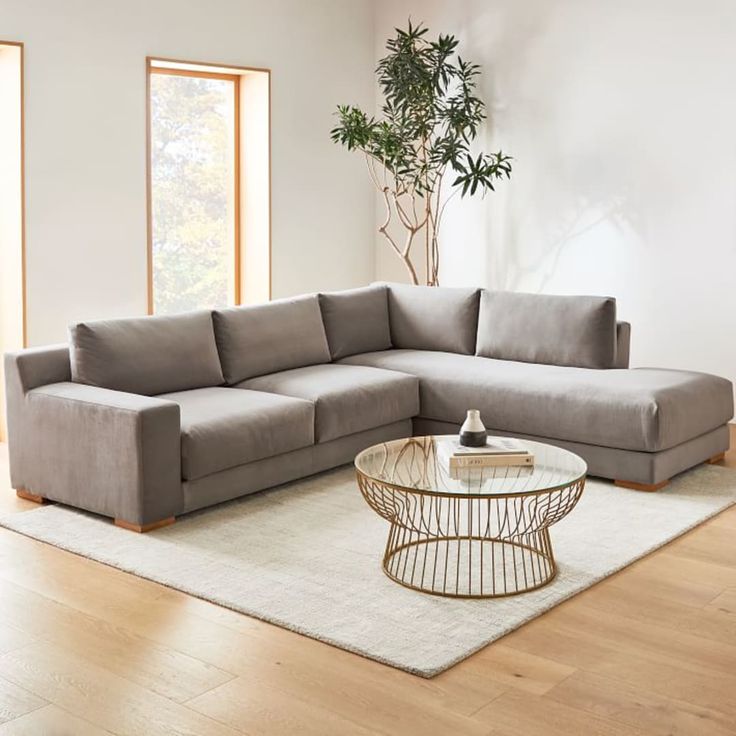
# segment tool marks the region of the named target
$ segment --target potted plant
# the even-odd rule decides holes
[[[411,247],[423,239],[427,285],[439,285],[439,234],[442,219],[448,200],[460,191],[462,196],[494,190],[494,181],[511,175],[511,158],[501,152],[472,154],[471,146],[486,115],[484,102],[475,95],[476,79],[480,72],[479,65],[464,61],[456,52],[459,42],[454,36],[440,34],[436,40],[427,39],[428,29],[421,25],[413,26],[409,20],[408,30],[396,29],[396,36],[386,41],[387,55],[381,59],[376,70],[379,85],[384,99],[381,120],[352,105],[340,105],[337,110],[338,124],[331,132],[332,141],[364,154],[370,176],[385,203],[385,219],[378,229],[405,266],[414,285],[420,283]],[[389,229],[394,219],[402,226],[406,236],[401,244]],[[445,185],[448,170],[453,173],[449,191]]]

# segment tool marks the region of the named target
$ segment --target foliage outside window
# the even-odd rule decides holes
[[[235,248],[234,209],[235,158],[234,154],[235,84],[232,80],[152,72],[150,81],[151,139],[152,250],[153,312],[161,314],[233,304]]]

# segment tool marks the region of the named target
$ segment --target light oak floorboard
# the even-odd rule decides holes
[[[606,641],[616,652],[629,651],[655,657],[660,660],[706,673],[736,674],[736,639],[718,641],[670,627],[666,618],[658,623],[650,623],[595,608],[580,606],[568,611],[561,625],[572,634],[577,633],[579,641],[587,641],[594,631],[595,642]],[[609,653],[599,662],[612,658]],[[594,661],[590,667],[594,667],[598,664]]]
[[[122,622],[113,623],[81,612],[69,606],[61,604],[0,578],[0,619],[40,640],[53,643],[72,652],[82,652],[87,660],[104,667],[114,662],[115,671],[135,683],[174,700],[183,702],[234,678],[233,674],[166,646],[162,646],[123,627]]]
[[[22,647],[34,642],[34,638],[19,629],[12,626],[5,621],[0,628],[0,654]]]
[[[729,539],[736,528],[736,509],[730,509],[674,542],[533,621],[431,680],[416,677],[2,529],[0,533],[0,689],[30,694],[36,707],[0,726],[0,736],[40,732],[57,717],[75,736],[184,734],[223,736],[237,734],[461,734],[507,736],[698,734],[720,736],[733,726],[735,675],[730,674],[736,643],[736,564]],[[22,512],[37,507],[16,497],[9,486],[5,448],[0,444],[0,513]],[[736,468],[736,451],[723,463]]]
[[[605,718],[556,701],[546,696],[531,698],[526,694],[515,690],[511,690],[480,710],[476,715],[477,719],[493,729],[493,733],[503,736],[647,736],[645,731],[609,718]]]
[[[0,675],[0,723],[11,721],[17,718],[40,708],[44,707],[48,703],[28,690],[18,686],[11,681]],[[0,673],[4,672],[0,666]]]
[[[63,710],[53,705],[49,705],[21,717],[0,725],[0,736],[113,736],[111,732],[94,725]]]
[[[711,601],[706,608],[710,611],[716,611],[722,613],[730,614],[736,616],[736,588],[732,588],[724,591]]]
[[[675,553],[676,540],[669,545],[636,563],[631,567],[619,574],[625,579],[631,570],[635,575],[640,570],[655,576],[678,578],[682,584],[707,585],[719,590],[736,587],[736,566],[733,562],[722,564],[711,563],[700,560],[693,560]],[[703,526],[712,525],[725,514],[733,514],[736,519],[736,509],[730,509]],[[616,584],[620,578],[616,575],[610,579],[611,584]],[[680,602],[680,597],[672,596],[673,601]]]
[[[684,701],[651,693],[644,689],[588,672],[578,672],[558,685],[548,693],[548,699],[632,727],[640,729],[650,736],[696,735],[701,736],[733,736],[735,724],[732,719],[719,712]]]
[[[728,717],[736,733],[736,701],[733,696],[736,691],[736,672],[730,676],[716,670],[707,672],[699,668],[694,668],[685,663],[675,663],[670,659],[656,656],[649,653],[639,653],[627,648],[616,655],[601,662],[590,669],[594,672],[607,678],[617,680],[646,692],[679,701],[684,701],[722,714]]]
[[[491,678],[500,684],[537,695],[543,694],[575,672],[575,667],[541,656],[537,653],[523,652],[506,645],[502,640],[486,648],[467,661],[466,669],[471,673],[475,673],[479,677]]]
[[[612,588],[618,590],[624,587],[629,594],[635,595],[639,594],[673,600],[685,605],[699,607],[707,604],[720,594],[723,583],[722,578],[716,583],[716,576],[711,580],[702,580],[702,565],[698,566],[698,576],[692,580],[683,576],[676,565],[668,564],[655,568],[649,565],[637,564],[628,569],[624,576],[616,575],[599,583],[599,587],[605,589]]]
[[[595,664],[616,652],[616,645],[596,636],[584,637],[572,627],[567,628],[543,617],[531,622],[509,634],[501,640],[505,646],[522,653],[530,653],[573,668],[577,670]],[[496,645],[490,645],[487,649],[494,649]]]
[[[736,617],[709,605],[702,607],[691,606],[673,599],[659,597],[640,592],[632,592],[622,585],[616,588],[612,587],[605,588],[596,586],[577,602],[581,608],[585,606],[595,609],[603,614],[612,613],[650,624],[655,628],[660,627],[698,636],[716,642],[736,642]]]
[[[476,721],[448,713],[422,713],[416,710],[403,710],[393,697],[384,702],[367,694],[363,703],[345,702],[340,692],[326,691],[320,699],[303,700],[292,695],[286,700],[286,693],[264,685],[256,672],[250,677],[244,677],[226,684],[190,702],[191,707],[228,725],[239,726],[251,733],[273,736],[343,736],[347,734],[362,736],[377,734],[385,736],[420,736],[428,734],[475,734],[487,736],[491,730]]]
[[[233,736],[245,733],[239,729],[230,728],[187,707],[132,683],[128,680],[92,664],[82,656],[76,656],[53,645],[39,644],[23,648],[0,656],[0,671],[6,679],[25,689],[31,689],[49,702],[71,713],[83,715],[86,720],[119,736]]]
[[[712,519],[712,524],[715,526],[736,529],[736,511],[732,508],[720,514]]]

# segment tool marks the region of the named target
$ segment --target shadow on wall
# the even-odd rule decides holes
[[[543,226],[543,231],[538,231],[533,241],[533,251],[527,235],[532,224],[525,217],[511,218],[503,238],[496,240],[486,276],[493,283],[495,288],[513,291],[530,291],[544,293],[557,273],[564,252],[583,236],[594,235],[596,230],[605,226],[613,226],[622,237],[629,237],[637,231],[637,216],[625,194],[617,195],[612,194],[597,200],[581,194],[577,203],[558,217],[548,219]],[[591,245],[595,247],[595,237],[591,237]],[[493,214],[488,212],[489,218],[494,218]]]
[[[631,181],[639,152],[626,137],[627,131],[616,123],[617,112],[624,104],[623,100],[611,100],[616,88],[606,89],[606,69],[599,80],[589,67],[581,68],[568,44],[577,36],[586,38],[586,13],[566,11],[560,4],[543,1],[523,4],[464,2],[461,36],[468,39],[469,55],[484,66],[479,89],[488,106],[490,121],[482,135],[482,145],[493,148],[501,143],[515,158],[513,179],[506,191],[498,191],[487,199],[473,228],[462,226],[468,240],[484,232],[484,283],[495,288],[543,292],[549,287],[567,250],[585,236],[587,247],[596,247],[598,231],[606,231],[602,241],[612,237],[640,240],[643,228],[640,193]],[[591,24],[596,19],[588,13],[587,19]]]

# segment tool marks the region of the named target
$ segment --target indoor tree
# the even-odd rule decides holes
[[[378,119],[351,105],[337,106],[338,125],[331,131],[332,140],[364,154],[370,176],[385,203],[385,219],[378,229],[404,264],[414,284],[419,284],[417,269],[412,257],[412,246],[423,239],[427,285],[438,285],[440,226],[447,202],[456,193],[472,195],[494,189],[494,181],[511,175],[511,158],[501,153],[472,153],[471,146],[486,115],[484,102],[475,95],[476,79],[480,72],[479,65],[464,61],[456,52],[459,41],[453,36],[440,34],[436,40],[427,39],[428,29],[421,24],[414,26],[409,22],[407,30],[396,29],[396,36],[387,41],[388,55],[381,59],[375,72],[383,95],[382,118]],[[403,243],[392,235],[390,227],[394,218],[406,233]],[[442,186],[446,176],[452,176],[449,189]]]

